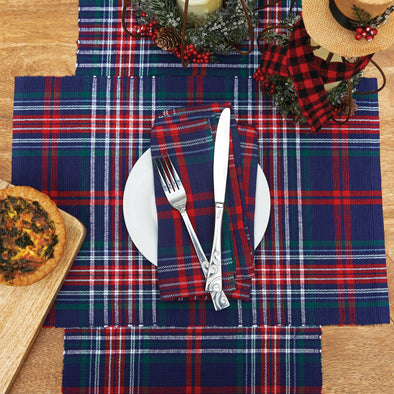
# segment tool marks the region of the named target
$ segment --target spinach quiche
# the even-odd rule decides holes
[[[46,195],[33,188],[25,186],[17,186],[6,189],[0,190],[0,284],[19,286],[29,285],[42,279],[54,269],[63,253],[66,235],[64,222],[60,212],[55,203]]]

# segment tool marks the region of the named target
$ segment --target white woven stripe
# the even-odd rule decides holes
[[[292,358],[292,363],[291,363],[293,367],[293,382],[296,382],[297,370],[296,355],[297,354],[293,353]],[[290,347],[295,347],[296,345],[296,335],[294,335],[292,338],[291,342]],[[294,393],[298,392],[297,391],[296,387],[295,389],[294,387]],[[291,330],[295,333],[297,329],[293,329]],[[321,345],[320,346],[321,348]]]
[[[281,282],[280,271],[281,273],[280,255],[279,255],[281,247],[280,236],[279,213],[279,206],[276,204],[273,205],[274,211],[274,247],[275,253],[274,260],[275,258],[276,276],[276,292],[277,296],[276,305],[276,309],[278,312],[276,317],[278,326],[282,324],[281,311],[282,311],[281,304],[281,300],[282,296],[281,291]],[[282,125],[277,125],[278,122],[274,117],[272,127],[273,131],[274,130],[273,134],[272,143],[272,154],[273,182],[273,190],[279,190],[278,179],[278,173],[280,166],[278,157],[280,157],[280,150],[278,147],[278,135],[277,130]]]
[[[136,365],[136,359],[135,355],[136,355],[135,351],[136,347],[136,339],[135,330],[131,329],[130,330],[130,368],[129,381],[128,385],[130,394],[134,394],[135,385],[136,384],[134,383],[139,381],[139,365],[140,364]],[[136,370],[137,374],[134,373]]]
[[[282,247],[284,250],[284,260],[280,259],[285,263],[280,265],[283,267],[284,266],[288,269],[290,266],[291,261],[290,260],[289,250],[290,240],[290,225],[289,202],[288,194],[289,190],[289,172],[290,172],[288,159],[287,130],[286,124],[283,125],[283,129],[284,127],[282,139],[283,149],[283,179],[284,201],[284,235],[285,241]],[[292,309],[291,305],[292,301],[291,296],[291,279],[290,272],[286,270],[286,276],[285,291],[287,295],[287,309],[288,307],[287,315],[287,324],[292,325]]]
[[[345,289],[337,289],[311,290],[305,289],[302,294],[300,290],[295,289],[291,292],[293,301],[298,302],[301,298],[306,296],[312,299],[317,296],[321,297],[321,301],[338,301],[338,294],[347,295],[349,291]],[[92,296],[92,290],[90,287],[89,290],[75,292],[77,291],[64,290],[60,293],[57,299],[60,301],[67,302],[89,301],[89,303],[94,299],[101,302],[108,293],[99,289],[94,291],[94,298]],[[148,286],[145,290],[138,288],[138,290],[127,290],[119,291],[119,301],[128,301],[134,298],[144,297],[145,302],[159,302],[160,299],[158,290],[156,288],[153,292]],[[357,295],[357,300],[361,302],[371,300],[375,301],[379,299],[386,300],[388,295],[388,287],[380,288],[371,287],[363,289],[352,289],[352,296]],[[256,309],[259,314],[263,312],[262,310],[266,300],[266,293],[253,289],[251,293],[253,301],[257,305]],[[277,290],[272,290],[269,293],[269,297],[278,296]],[[239,326],[243,326],[241,317],[239,317],[240,321],[236,322]],[[242,313],[243,309],[240,305],[238,313]],[[258,325],[267,325],[263,322],[258,321]],[[237,305],[243,301],[237,300]]]
[[[115,204],[114,211],[114,248],[115,252],[114,259],[115,276],[114,297],[114,303],[115,325],[120,325],[120,310],[119,305],[120,305],[118,297],[120,280],[119,279],[119,270],[124,267],[120,267],[120,239],[121,235],[120,233],[122,217],[121,218],[122,212],[120,204]],[[114,155],[115,159],[114,190],[121,190],[120,183],[120,153],[121,149],[120,136],[121,131],[120,114],[121,114],[120,107],[122,101],[121,88],[121,81],[117,79],[115,80],[116,86],[116,109],[115,138],[113,142],[115,149]],[[110,263],[111,269],[112,271],[112,266]]]
[[[315,349],[301,348],[303,349],[269,349],[265,348],[263,349],[257,348],[249,349],[245,348],[241,349],[235,347],[226,349],[220,348],[199,349],[194,351],[195,354],[217,354],[230,355],[234,356],[234,353],[251,355],[270,354],[274,354],[274,364],[277,365],[276,357],[280,354],[312,354],[319,353],[319,351]],[[190,350],[185,348],[183,349],[176,348],[172,349],[151,349],[153,348],[145,349],[138,348],[133,353],[141,355],[150,354],[189,354]],[[129,355],[129,349],[119,349],[113,350],[111,347],[111,350],[105,350],[99,349],[94,352],[97,356],[104,355]],[[91,351],[86,349],[81,349],[77,350],[70,350],[66,351],[66,355],[87,355],[91,354]],[[274,373],[274,381],[276,381],[278,372],[275,366]]]
[[[233,115],[238,118],[238,114],[239,102],[240,102],[239,97],[239,82],[238,77],[235,76],[233,80],[234,85],[233,94],[234,99],[233,100],[234,105],[233,108]],[[237,302],[237,307],[238,325],[242,326],[243,324],[243,308],[242,301],[237,299],[236,304]]]
[[[260,153],[259,151],[260,159],[260,163],[264,162],[263,152],[268,150],[266,145],[265,147],[265,141],[261,138],[263,134],[262,132],[264,129],[263,119],[265,118],[263,111],[266,103],[262,100],[264,95],[259,95],[258,110],[257,129],[259,137],[259,145]],[[263,324],[266,325],[268,324],[268,304],[266,286],[264,282],[261,287],[262,289],[262,320],[261,318]],[[261,262],[264,266],[266,263],[266,255],[267,249],[265,244],[265,240],[263,237],[260,250],[258,247],[257,251],[261,250]],[[251,297],[254,309],[257,310],[257,304],[254,304],[255,300],[255,297]],[[257,321],[257,313],[256,315],[256,323]]]
[[[348,258],[352,261],[361,260],[360,264],[362,264],[362,260],[382,260],[382,265],[371,267],[356,267],[358,268],[344,267],[343,270],[345,271],[349,270],[354,271],[379,271],[386,272],[386,266],[384,265],[385,255],[364,254],[362,255],[355,255]],[[102,260],[103,250],[96,250],[94,259],[90,259],[90,256],[83,254],[88,251],[81,251],[81,255],[78,256],[78,262],[87,262],[93,260],[100,261]],[[316,257],[312,256],[304,256],[304,260],[321,261],[325,262],[330,260],[334,261],[341,258],[341,254],[338,254],[338,256],[322,255]],[[308,267],[308,271],[312,272],[315,271],[328,272],[332,273],[333,266],[328,267]],[[269,272],[276,269],[273,267],[268,267],[261,263],[254,269],[258,272]],[[127,255],[121,256],[117,259],[126,262],[133,258],[131,250]],[[289,271],[298,272],[300,267],[294,265],[289,267],[283,267],[283,272]],[[86,269],[79,269],[73,266],[73,272],[82,272]],[[296,261],[299,257],[291,254],[292,261]],[[263,259],[263,252],[259,251],[257,257]],[[144,271],[150,270],[151,266],[146,264]],[[109,261],[114,261],[114,257],[109,256]],[[285,254],[280,254],[281,258],[284,258]],[[97,272],[100,272],[100,267],[97,267]]]
[[[105,122],[105,135],[104,156],[103,160],[104,164],[104,175],[103,173],[104,180],[103,184],[104,196],[106,197],[106,201],[108,202],[108,198],[111,188],[109,179],[111,172],[111,118],[112,100],[111,96],[112,86],[112,79],[108,78],[106,80],[106,99]],[[110,299],[108,295],[111,287],[109,269],[110,269],[108,247],[107,245],[110,245],[110,233],[111,229],[110,206],[107,202],[104,206],[103,228],[104,232],[103,236],[104,244],[104,256],[103,260],[104,270],[104,297],[103,314],[104,324],[108,325],[110,320],[109,313],[109,305]]]
[[[143,115],[144,111],[144,84],[142,79],[140,79],[138,87],[137,105],[138,111],[139,121],[139,130],[143,130],[143,124],[142,116],[139,115]],[[143,285],[142,276],[141,274],[139,282],[139,287],[140,291],[138,293],[138,320],[139,318],[138,324],[143,326],[144,322],[144,293],[142,289]],[[137,268],[141,273],[144,263],[144,259],[141,254],[142,257],[138,258]]]
[[[267,394],[268,384],[268,356],[266,352],[264,355],[264,367],[265,373],[264,380],[265,394]],[[266,333],[264,336],[264,348],[267,348],[268,333],[266,331]]]
[[[277,378],[278,373],[277,368],[278,364],[277,357],[277,352],[274,351],[274,361],[273,365],[274,371],[274,380],[271,385],[275,387],[275,389],[274,393],[278,392],[276,391],[279,390],[280,390],[280,381],[278,384],[278,376]],[[274,341],[273,348],[276,349],[277,349],[277,340],[274,336]],[[272,368],[272,365],[271,366]]]
[[[97,338],[99,339],[96,342],[96,348],[95,353],[96,351],[94,365],[95,366],[94,383],[93,388],[94,386],[94,392],[97,394],[101,394],[99,393],[100,389],[99,388],[101,387],[100,380],[101,375],[100,366],[100,356],[99,352],[101,352],[100,347],[101,338]]]
[[[152,76],[152,82],[151,80],[152,87],[151,92],[152,90],[152,107],[153,113],[156,113],[156,93],[157,88],[156,83],[156,78]],[[152,319],[152,324],[156,324],[157,322],[157,298],[153,297],[151,305]],[[155,273],[153,269],[151,272],[151,282],[152,280],[151,291],[152,293],[156,291],[157,287],[155,280],[153,280]]]
[[[112,0],[107,0],[109,4],[107,9],[105,11],[104,15],[104,19],[108,28],[108,34],[105,39],[103,49],[104,47],[103,54],[103,59],[105,56],[105,61],[102,62],[108,76],[108,71],[111,67],[111,61],[113,53],[112,46],[111,41],[112,43],[112,31],[114,30],[113,26],[117,27],[118,18],[115,17],[113,11],[114,9]],[[115,51],[117,48],[115,44]]]
[[[112,369],[112,364],[113,358],[115,363],[117,363],[113,356],[120,356],[119,359],[121,359],[123,354],[122,349],[119,348],[115,350],[114,347],[114,342],[115,337],[111,334],[106,339],[106,346],[108,346],[109,350],[106,350],[105,354],[106,354],[110,357],[106,357],[106,360],[107,359],[105,364],[107,369],[106,376],[107,374],[107,388],[108,388],[107,392],[111,392],[110,390],[112,385],[112,381],[111,380],[113,376]]]
[[[122,380],[122,372],[124,361],[127,355],[125,350],[126,346],[123,335],[123,332],[120,332],[119,335],[117,347],[118,348],[123,350],[125,354],[125,357],[119,357],[117,364],[117,369],[116,367],[118,377],[117,380],[119,382],[123,381]],[[118,394],[121,394],[121,385],[118,385]],[[122,345],[125,344],[125,348],[122,348]]]
[[[286,394],[290,394],[291,392],[290,387],[291,389],[291,355],[292,354],[288,353],[285,356],[285,363],[286,369],[285,367],[286,381]],[[288,349],[292,348],[291,347],[291,331],[289,327],[286,328],[286,332],[285,347]]]
[[[303,235],[303,227],[302,204],[302,189],[301,160],[301,156],[300,152],[301,148],[300,135],[300,131],[296,135],[296,150],[297,182],[297,189],[298,205],[297,203],[298,211],[298,225],[299,255],[300,278],[301,300],[301,324],[304,326],[306,323],[306,317],[305,294],[305,284],[304,277],[305,279],[304,264]]]
[[[94,378],[92,375],[92,368],[89,368],[89,377],[88,379],[89,383],[89,387],[92,387],[94,383]],[[94,349],[94,341],[95,339],[93,335],[89,338],[90,347],[89,345],[90,350],[91,349]],[[89,365],[92,365],[93,361],[94,352],[91,352],[90,356],[89,354]],[[67,339],[67,330],[65,333],[65,342]],[[65,354],[67,353],[66,351]]]
[[[24,147],[27,148],[31,148],[35,146],[38,148],[47,147],[54,143],[62,148],[87,147],[91,140],[81,137],[81,138],[76,137],[70,138],[48,138],[44,137],[40,138],[34,138],[24,137],[20,139],[16,137],[13,143],[20,149]],[[379,150],[379,142],[376,141],[367,143],[371,145],[366,145],[367,141],[365,140],[358,142],[364,146],[356,145],[357,141],[353,141],[354,145],[353,147],[349,146],[349,151],[354,150],[358,152],[364,149],[369,151],[374,150]],[[320,151],[326,149],[332,151],[333,146],[329,144],[327,146],[307,145],[303,142],[301,149],[306,150],[311,150],[315,149]],[[80,126],[71,127],[66,124],[63,126],[59,126],[59,131],[83,131],[81,130],[89,131],[90,127],[85,128]],[[50,131],[52,127],[29,127],[28,130],[32,132]],[[96,141],[99,147],[106,142],[102,137],[97,137]],[[14,131],[26,131],[26,127],[23,128],[19,127],[14,127]],[[122,138],[119,142],[126,143],[130,140],[127,138]],[[266,139],[267,145],[272,145],[273,141],[272,139]],[[100,126],[101,125],[97,125],[97,131],[103,131]],[[341,149],[341,145],[338,145],[337,149]],[[96,110],[101,109],[96,106]],[[79,119],[75,118],[75,122]],[[262,137],[259,141],[263,141]],[[119,121],[117,118],[115,121]],[[288,148],[292,148],[290,145]]]
[[[250,379],[250,384],[251,394],[256,394],[256,360],[255,353],[251,353],[251,359],[250,372],[245,374],[249,381]],[[256,328],[252,326],[251,333],[250,349],[252,349],[256,348]],[[248,384],[247,380],[245,383]],[[247,371],[248,372],[248,368]]]
[[[90,234],[90,245],[89,254],[90,258],[89,271],[89,322],[90,326],[94,326],[95,300],[94,301],[95,294],[94,288],[95,286],[95,267],[94,263],[95,257],[95,239],[96,235],[95,212],[95,192],[96,188],[95,183],[95,146],[96,124],[97,108],[96,110],[97,92],[97,78],[93,78],[92,85],[91,115],[91,128],[90,149],[91,153],[90,158],[90,194],[91,198],[90,207],[90,225],[91,229]]]
[[[320,249],[317,251],[306,250],[303,259],[305,260],[320,261],[327,261],[341,259],[345,261],[348,259],[352,260],[385,260],[385,253],[384,248],[380,250],[380,254],[376,253],[380,249],[373,250],[370,253],[356,254],[364,251],[369,251],[369,249],[362,249],[354,250],[342,249],[342,254],[340,250],[336,256],[334,251],[326,250],[326,251]],[[299,259],[298,250],[292,249],[287,249],[284,255],[280,254],[281,258],[284,258],[286,254],[290,253],[291,260],[294,261]],[[273,258],[275,256],[262,250],[256,250],[255,255],[259,258]],[[354,268],[351,269],[356,271],[364,269],[369,270],[377,270],[386,269],[385,266],[376,266],[378,267]],[[332,270],[332,267],[328,268],[320,267],[308,267],[308,270]],[[297,270],[300,268],[292,266],[294,267],[283,267],[283,270]],[[262,264],[262,268],[257,267],[257,270],[261,270],[270,269]],[[354,253],[352,255],[347,254],[346,251]],[[320,254],[325,251],[327,254]],[[348,268],[344,267],[345,271]]]
[[[74,332],[69,334],[66,328],[66,336],[67,340],[84,342],[94,340],[99,338],[104,341],[108,336],[106,330],[110,330],[112,335],[117,335],[118,332],[122,331],[125,338],[132,338],[137,335],[135,341],[165,341],[178,343],[180,341],[186,342],[192,338],[198,342],[209,341],[216,341],[220,340],[234,342],[234,346],[228,347],[236,349],[240,336],[243,340],[251,342],[252,340],[262,342],[262,346],[257,349],[262,349],[273,350],[268,345],[268,340],[273,339],[279,342],[283,342],[290,336],[296,340],[306,343],[320,338],[320,333],[310,332],[310,329],[314,331],[320,327],[314,326],[309,326],[303,331],[299,333],[300,328],[287,326],[282,327],[274,326],[276,329],[272,331],[272,326],[256,327],[249,327],[241,329],[237,327],[228,328],[199,326],[198,329],[201,333],[194,332],[192,327],[175,328],[167,327],[140,328],[129,326],[98,327],[90,330],[82,329],[80,333]],[[285,349],[294,349],[298,347],[295,345],[290,347],[285,347]],[[283,352],[293,352],[290,350],[283,350]],[[170,331],[166,334],[159,334],[166,331]],[[191,331],[186,333],[187,329]],[[139,347],[134,344],[137,349]],[[229,331],[233,332],[231,335]],[[305,347],[303,349],[309,349]]]
[[[133,318],[134,292],[130,289],[132,289],[132,283],[134,283],[135,279],[136,272],[131,268],[133,259],[137,260],[137,258],[132,252],[131,255],[126,257],[129,261],[129,274],[130,282],[126,288],[128,289],[127,308],[128,318],[128,322],[132,322]],[[128,135],[133,135],[137,132],[134,130],[135,112],[132,106],[136,100],[135,95],[135,79],[131,78],[129,80],[129,98],[126,104],[130,107],[129,113],[128,128]],[[133,147],[129,140],[127,142],[129,159],[128,164],[128,170],[130,171],[132,168],[134,159],[133,152]],[[128,250],[132,251],[132,242],[130,237],[128,235],[128,243],[129,247]],[[141,143],[137,138],[137,147],[139,151],[143,150],[139,147]]]

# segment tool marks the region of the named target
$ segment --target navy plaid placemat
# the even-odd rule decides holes
[[[63,390],[65,394],[84,393],[185,394],[200,394],[305,393],[316,394],[321,392],[322,381],[321,368],[321,330],[317,328],[264,327],[258,328],[204,328],[200,327],[178,328],[144,328],[108,327],[93,329],[66,329],[65,336]]]
[[[123,0],[80,0],[79,15],[79,32],[76,75],[119,76],[182,75],[186,76],[195,75],[212,75],[251,76],[256,70],[259,65],[261,54],[255,44],[253,51],[248,56],[240,55],[235,52],[227,56],[218,56],[217,62],[201,66],[194,64],[184,68],[178,58],[173,54],[156,47],[150,39],[130,38],[122,28],[121,19]],[[260,26],[279,22],[280,17],[287,15],[290,8],[291,0],[282,0],[275,5],[258,12]],[[129,29],[135,18],[129,12],[125,23]],[[298,12],[301,8],[301,1],[298,0],[293,8],[293,12]],[[267,5],[271,1],[259,0],[257,5],[262,6]]]
[[[385,258],[380,172],[378,103],[376,95],[361,97],[358,101],[359,109],[347,125],[327,125],[317,136],[285,120],[272,109],[272,103],[262,95],[252,78],[208,77],[202,78],[164,77],[125,78],[89,77],[25,77],[16,79],[15,91],[12,178],[13,184],[30,185],[49,194],[61,208],[80,219],[87,228],[86,240],[61,290],[46,324],[64,327],[89,327],[108,325],[211,326],[373,324],[389,322],[388,295]],[[231,307],[217,314],[206,302],[160,302],[157,287],[156,269],[134,247],[127,233],[122,216],[123,189],[130,170],[135,162],[148,147],[154,118],[163,110],[224,100],[231,102],[237,122],[253,124],[259,134],[260,160],[271,191],[271,217],[264,239],[255,253],[255,277],[252,283],[251,302],[233,302]],[[377,81],[365,79],[360,87],[365,91],[373,90]]]

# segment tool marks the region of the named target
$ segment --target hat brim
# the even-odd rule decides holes
[[[333,53],[346,57],[358,57],[372,54],[390,47],[394,40],[394,14],[389,17],[386,23],[378,27],[378,33],[373,40],[368,41],[363,38],[360,41],[355,39],[355,32],[342,27],[333,17],[329,8],[329,0],[302,0],[302,15],[306,29],[311,38],[321,46]]]

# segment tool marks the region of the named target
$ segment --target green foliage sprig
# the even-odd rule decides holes
[[[242,4],[239,0],[226,0],[226,6],[215,12],[200,19],[192,15],[188,15],[185,37],[185,45],[193,44],[197,51],[208,51],[212,53],[226,55],[233,51],[233,46],[241,43],[249,38],[249,32],[246,17],[243,9]],[[181,35],[183,16],[177,5],[175,0],[135,0],[130,3],[136,11],[139,18],[144,22],[149,22],[155,19],[158,27],[166,27],[173,26]],[[255,26],[257,19],[257,0],[245,0],[251,21]]]
[[[294,84],[291,78],[274,75],[267,76],[269,83],[267,92],[272,96],[273,102],[283,116],[291,118],[302,124],[307,123],[301,112]],[[288,45],[293,26],[298,21],[300,17],[293,14],[289,14],[280,20],[279,25],[290,27],[280,32],[276,32],[273,30],[267,30],[262,36],[264,43],[278,45],[285,47]],[[332,106],[340,111],[342,104],[349,93],[347,81],[342,81],[335,87],[327,92],[328,101]],[[363,73],[362,72],[355,75],[350,81],[352,91],[354,93]]]
[[[369,13],[361,8],[356,6],[357,5],[353,5],[352,9],[354,18],[357,22],[357,26],[366,26],[370,21],[372,17]]]

